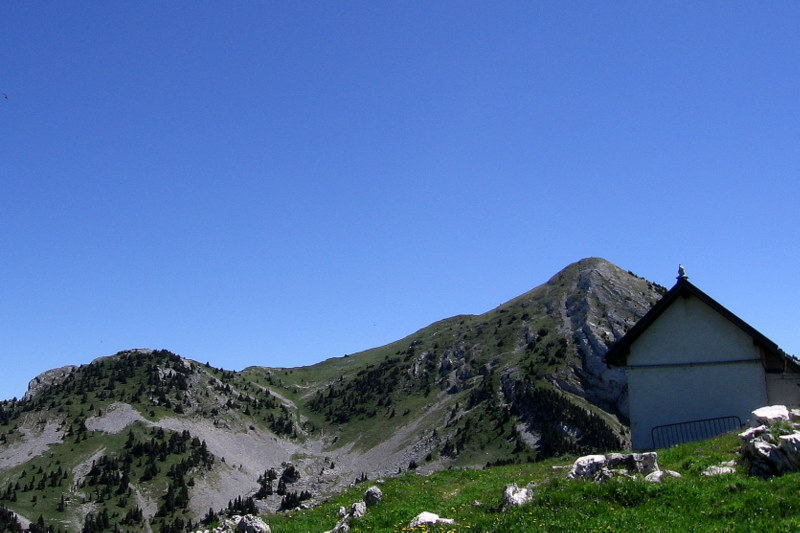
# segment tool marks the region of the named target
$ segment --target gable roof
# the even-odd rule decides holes
[[[754,343],[762,347],[765,353],[765,366],[770,367],[778,367],[792,366],[794,371],[800,371],[800,366],[784,354],[775,343],[766,337],[691,283],[685,276],[680,276],[676,284],[620,339],[609,349],[605,356],[605,363],[610,366],[626,366],[630,347],[649,326],[676,300],[680,297],[694,296],[699,299],[746,333],[752,338]]]

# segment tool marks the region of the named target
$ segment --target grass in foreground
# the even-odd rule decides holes
[[[563,458],[539,463],[498,467],[479,471],[463,470],[442,472],[426,477],[410,474],[385,481],[381,486],[383,501],[370,509],[364,519],[351,521],[351,531],[405,531],[410,520],[419,512],[428,511],[456,520],[454,525],[421,527],[415,531],[448,532],[494,532],[498,531],[643,532],[784,532],[800,530],[800,473],[770,480],[756,479],[741,473],[710,478],[699,475],[707,466],[735,458],[738,440],[735,434],[700,443],[688,444],[661,451],[658,459],[662,468],[680,471],[684,477],[659,484],[617,479],[600,484],[565,479],[566,470],[554,470],[552,466],[570,464],[572,459]],[[303,533],[331,529],[338,519],[337,509],[359,500],[370,482],[366,482],[314,509],[266,517],[274,533]],[[500,506],[503,487],[512,481],[522,486],[530,481],[538,483],[533,501],[525,506],[502,512]]]

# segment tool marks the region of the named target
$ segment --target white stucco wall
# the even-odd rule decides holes
[[[628,359],[628,366],[642,365],[727,361],[733,359],[760,359],[758,348],[754,345],[751,337],[696,297],[691,296],[677,298],[646,331],[641,334],[632,347]]]
[[[702,419],[730,416],[737,416],[745,423],[753,410],[768,404],[763,373],[759,360],[752,363],[711,366],[658,368],[654,369],[639,368],[630,370],[629,381],[632,444],[635,449],[653,449],[651,433],[653,427]]]
[[[768,403],[765,377],[758,350],[750,336],[694,296],[678,298],[632,345],[628,359],[628,381],[632,444],[635,449],[652,449],[651,429],[656,426],[724,416],[737,416],[746,421],[751,411]]]
[[[800,406],[800,374],[792,373],[782,373],[778,374],[766,374],[767,382],[768,405],[785,405],[791,407],[796,407]]]

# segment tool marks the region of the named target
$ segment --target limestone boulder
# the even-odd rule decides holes
[[[615,476],[634,478],[639,475],[645,476],[660,470],[655,451],[645,453],[612,453],[605,455],[589,455],[578,458],[573,464],[568,479],[582,479],[600,482]]]
[[[779,437],[779,442],[778,447],[785,457],[792,471],[800,471],[800,433],[796,432],[789,435],[783,435]]]
[[[376,486],[371,486],[366,490],[364,494],[363,499],[367,506],[372,506],[376,504],[381,502],[383,496],[382,492],[380,488]]]
[[[345,533],[350,531],[350,520],[357,519],[363,518],[366,514],[368,509],[366,500],[369,493],[371,499],[378,497],[378,502],[382,496],[378,487],[370,487],[365,494],[365,499],[352,504],[349,510],[342,506],[339,507],[338,512],[339,520],[333,528],[324,533]],[[376,489],[378,494],[374,493]]]
[[[235,515],[230,518],[223,519],[217,527],[209,530],[198,530],[194,533],[271,533],[270,526],[260,518],[252,515]]]
[[[751,428],[743,432],[738,435],[743,441],[749,441],[754,439],[760,437],[769,431],[769,427],[763,424],[756,427]]]
[[[713,477],[723,475],[733,474],[736,473],[736,469],[732,466],[724,465],[712,465],[705,469],[701,474],[702,476],[707,477]]]
[[[761,422],[759,426],[751,428],[739,434],[742,444],[740,450],[740,463],[750,474],[762,477],[769,477],[791,472],[800,471],[800,423],[796,422],[798,414],[796,409],[789,411],[784,405],[774,405],[760,408],[752,412],[752,419]]]
[[[683,476],[681,474],[675,471],[669,470],[656,470],[646,475],[644,479],[648,482],[653,483],[660,483],[664,482],[667,478],[680,478]]]
[[[530,484],[524,487],[520,487],[515,483],[505,485],[502,500],[502,507],[505,508],[520,506],[524,505],[530,502],[533,496],[533,490],[534,484]]]
[[[571,479],[582,479],[596,481],[602,481],[614,476],[607,465],[606,455],[588,455],[576,459],[568,476]]]
[[[657,462],[657,453],[653,452],[647,452],[638,454],[640,453],[631,454],[634,462],[636,472],[645,476],[660,469]]]
[[[352,504],[350,511],[349,516],[356,519],[361,518],[366,514],[367,510],[367,506],[364,501],[360,501]]]
[[[776,444],[760,438],[745,441],[740,449],[741,462],[749,473],[761,477],[769,477],[783,474],[791,470],[791,464]]]
[[[423,511],[413,518],[409,524],[407,529],[412,529],[427,524],[454,524],[455,520],[441,517],[437,514],[431,512]]]
[[[631,474],[639,474],[646,476],[659,470],[657,459],[657,455],[654,451],[644,453],[630,453],[626,454],[620,453],[611,453],[606,455],[606,465],[609,469],[616,470],[624,470]]]
[[[753,418],[760,424],[770,424],[779,421],[789,421],[790,419],[789,411],[787,407],[783,405],[774,405],[770,406],[766,406],[752,411]]]
[[[241,517],[234,530],[238,533],[271,533],[271,528],[261,518],[250,515],[246,515]]]
[[[346,533],[350,531],[350,527],[348,521],[340,521],[335,525],[333,529],[327,531],[324,533]]]

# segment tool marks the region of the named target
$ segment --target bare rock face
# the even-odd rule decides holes
[[[40,374],[29,382],[27,391],[23,398],[28,400],[36,396],[38,393],[51,386],[61,382],[69,376],[77,367],[72,365],[62,367],[48,370]]]
[[[610,346],[621,337],[662,297],[666,289],[625,271],[605,260],[595,258],[583,260],[562,271],[560,283],[564,284],[567,296],[559,304],[563,331],[572,331],[573,342],[582,361],[582,367],[575,370],[586,398],[591,402],[609,411],[620,413],[627,417],[626,375],[624,369],[611,369],[606,366],[604,356]]]

